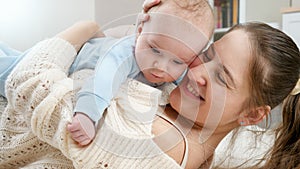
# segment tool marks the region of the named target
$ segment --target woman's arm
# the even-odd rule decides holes
[[[74,24],[74,25],[58,34],[56,36],[66,40],[73,45],[77,52],[79,51],[83,44],[87,41],[92,38],[99,37],[103,37],[105,36],[102,31],[101,31],[99,26],[96,22],[92,21],[82,21]]]

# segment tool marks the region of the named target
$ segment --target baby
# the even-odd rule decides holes
[[[74,116],[72,122],[68,125],[68,129],[73,139],[81,145],[87,145],[92,141],[95,135],[95,125],[101,118],[105,109],[109,106],[110,101],[121,85],[128,78],[133,78],[156,88],[162,88],[165,84],[171,82],[177,85],[186,73],[188,66],[206,46],[213,31],[213,15],[210,7],[206,0],[165,0],[159,5],[152,8],[149,14],[150,20],[139,26],[137,35],[127,36],[121,39],[108,38],[110,37],[93,39],[85,44],[78,55],[79,58],[86,58],[83,56],[89,56],[87,61],[81,60],[74,61],[72,69],[88,68],[88,65],[97,62],[95,73],[84,85],[77,95],[77,101],[74,110]],[[90,55],[95,56],[92,62]]]

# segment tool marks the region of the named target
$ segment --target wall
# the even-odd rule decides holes
[[[282,21],[282,16],[280,10],[284,7],[288,7],[289,5],[289,1],[287,0],[275,0],[277,1],[271,0],[246,0],[246,21],[250,21],[257,20],[266,22],[271,23],[276,22],[280,25]]]
[[[292,0],[292,5],[295,7],[300,7],[300,0]]]
[[[100,24],[102,25],[103,29],[109,28],[117,25],[124,24],[133,24],[136,22],[136,18],[137,14],[138,13],[142,11],[142,5],[144,1],[145,0],[109,0],[111,1],[103,0],[95,0],[96,21]]]
[[[79,20],[95,20],[102,25],[104,29],[121,24],[128,24],[135,23],[136,19],[136,14],[141,11],[143,2],[144,0],[73,0],[0,0],[0,40],[19,50],[25,50],[44,38],[50,37]],[[276,4],[274,0],[246,0],[246,20],[260,20],[268,22],[281,22],[280,8],[287,7],[289,2],[288,0],[276,0]],[[293,0],[293,6],[300,7],[300,0]]]
[[[94,13],[94,0],[0,0],[0,40],[19,50],[24,50],[30,47],[39,41],[48,37],[52,37],[57,33],[71,25],[75,22],[79,20],[95,20]]]

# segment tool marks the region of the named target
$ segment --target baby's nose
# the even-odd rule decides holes
[[[156,68],[163,71],[167,71],[168,63],[165,61],[155,61],[154,64],[154,68]]]

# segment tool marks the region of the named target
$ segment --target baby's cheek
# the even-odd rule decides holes
[[[172,82],[176,80],[180,77],[181,73],[180,75],[178,72],[173,73],[175,72],[172,73],[170,72],[165,74],[167,74],[167,76],[165,76],[165,82]]]
[[[177,67],[177,69],[176,69],[171,73],[170,73],[172,77],[176,80],[177,79],[181,76],[182,76],[186,69],[186,67]]]
[[[169,74],[165,80],[167,82],[171,82],[175,81],[178,77],[173,77],[170,75]]]

